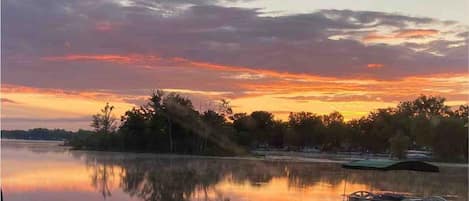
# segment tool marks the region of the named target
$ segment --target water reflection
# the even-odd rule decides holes
[[[35,200],[51,192],[72,196],[92,188],[95,196],[90,196],[85,200],[129,200],[152,201],[224,201],[266,200],[273,201],[307,200],[336,201],[342,200],[342,194],[360,190],[401,192],[420,196],[441,195],[451,196],[455,200],[467,200],[467,168],[442,168],[442,173],[424,173],[405,171],[385,172],[350,170],[342,169],[338,164],[316,163],[290,163],[247,160],[232,160],[165,156],[157,156],[149,154],[132,154],[71,151],[32,152],[33,148],[27,153],[17,150],[20,148],[2,147],[2,168],[7,168],[7,175],[3,174],[3,184],[6,191],[20,193],[27,196],[34,192]],[[39,180],[27,175],[28,169],[32,164],[40,162],[20,159],[12,160],[12,152],[30,158],[38,157],[42,159],[40,163],[52,162],[54,170],[64,169],[57,173],[60,177],[53,176],[44,169],[37,167],[36,177],[53,177],[57,189],[44,189]],[[22,181],[27,182],[30,178],[32,182],[29,189],[16,189]],[[75,175],[81,175],[86,179],[76,180],[66,179]],[[6,200],[25,200],[14,196],[9,199],[7,193]],[[22,164],[13,171],[9,164]],[[69,186],[87,186],[70,191]],[[47,200],[60,200],[55,198],[49,196]],[[64,160],[55,160],[59,158]]]
[[[91,167],[97,172],[106,173],[110,175],[100,175],[100,187],[111,185],[112,181],[106,181],[105,178],[112,178],[114,166],[120,168],[120,186],[124,192],[145,201],[227,200],[265,200],[290,200],[299,195],[308,196],[298,200],[341,200],[344,189],[347,193],[357,190],[388,191],[398,192],[422,196],[440,195],[453,196],[459,196],[459,200],[465,200],[467,181],[465,177],[465,169],[449,168],[443,168],[442,173],[424,173],[408,171],[382,172],[375,171],[345,170],[336,164],[313,164],[272,162],[241,160],[194,159],[181,157],[154,157],[146,158],[132,157],[116,158],[99,155],[80,153],[85,155],[86,160],[96,161]],[[103,188],[102,193],[106,193]],[[267,195],[257,193],[261,192]]]

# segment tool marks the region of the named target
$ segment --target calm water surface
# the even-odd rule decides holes
[[[467,168],[442,168],[441,173],[424,173],[405,171],[382,172],[376,171],[343,170],[339,164],[319,163],[291,163],[245,160],[205,159],[176,156],[161,156],[149,154],[133,154],[81,151],[70,151],[66,148],[50,142],[2,141],[2,185],[5,201],[51,201],[60,200],[69,201],[98,200],[121,201],[127,200],[142,201],[206,201],[340,201],[344,192],[349,193],[359,190],[400,192],[419,196],[444,195],[452,200],[463,201],[467,200]]]

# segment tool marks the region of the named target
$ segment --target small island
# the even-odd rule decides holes
[[[128,111],[118,120],[113,113],[113,106],[107,104],[98,114],[94,115],[91,125],[95,130],[91,132],[79,131],[66,140],[66,144],[76,149],[99,150],[127,152],[143,152],[200,155],[233,156],[247,155],[253,150],[267,150],[308,152],[319,153],[335,153],[339,152],[388,155],[393,158],[402,159],[406,157],[409,150],[422,150],[432,154],[432,160],[441,161],[462,162],[467,161],[467,127],[468,105],[462,105],[456,108],[447,106],[444,98],[423,95],[412,101],[405,101],[392,108],[378,109],[359,119],[346,121],[338,111],[325,115],[320,115],[308,112],[291,112],[287,121],[277,120],[272,113],[265,111],[255,111],[250,114],[244,113],[233,113],[228,101],[221,100],[215,110],[199,111],[195,109],[190,99],[179,94],[157,90],[149,98],[147,103]]]

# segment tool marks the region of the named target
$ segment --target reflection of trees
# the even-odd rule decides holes
[[[128,193],[132,196],[136,196],[146,201],[178,201],[189,200],[195,191],[204,192],[206,198],[208,198],[208,192],[212,186],[220,181],[223,177],[226,171],[219,171],[217,165],[213,166],[205,161],[202,163],[195,163],[184,160],[162,159],[163,160],[147,161],[136,160],[125,164],[131,164],[123,168],[121,186],[124,192]]]
[[[95,188],[102,194],[103,198],[105,198],[111,196],[111,190],[115,175],[114,172],[114,167],[107,161],[99,161],[101,162],[93,161],[87,161],[87,165],[91,170],[91,183],[94,188]]]
[[[68,147],[62,146],[60,146],[64,143],[61,141],[32,141],[4,140],[2,138],[1,144],[2,148],[7,149],[7,148],[11,148],[21,150],[27,150],[37,154],[59,153],[63,153],[68,151],[69,149]]]
[[[305,187],[319,183],[326,183],[335,186],[341,183],[345,178],[346,174],[345,170],[340,167],[340,165],[334,164],[322,164],[318,165],[311,169],[311,165],[301,164],[297,164],[295,165],[290,165],[286,168],[288,168],[288,177],[290,186],[297,187]]]
[[[191,194],[200,182],[197,181],[198,177],[196,173],[193,169],[163,167],[156,165],[157,168],[142,172],[140,168],[133,166],[134,167],[125,168],[121,184],[123,190],[133,196],[137,196],[146,201],[161,201],[168,200],[166,201],[179,200],[188,200]]]
[[[205,200],[213,199],[220,200],[230,200],[223,197],[223,193],[215,188],[215,184],[226,180],[235,184],[242,184],[246,183],[262,188],[262,184],[270,182],[274,178],[287,178],[289,186],[297,188],[309,187],[319,184],[328,184],[334,187],[341,185],[347,174],[347,182],[353,184],[363,184],[369,188],[364,190],[408,192],[413,194],[425,196],[434,195],[458,195],[462,201],[467,199],[466,190],[467,184],[466,169],[460,168],[442,168],[442,173],[426,173],[403,171],[382,172],[376,171],[344,170],[337,164],[317,164],[272,162],[258,161],[236,160],[194,159],[179,157],[151,157],[147,158],[115,157],[91,154],[84,157],[89,167],[96,168],[98,185],[95,186],[103,193],[109,187],[102,185],[112,183],[104,181],[111,179],[113,174],[113,169],[108,167],[120,167],[120,187],[127,193],[133,197],[137,197],[145,201],[181,201],[190,200],[196,195],[205,196]],[[96,165],[88,161],[96,161]],[[212,198],[207,194],[212,193]]]
[[[93,186],[101,192],[104,198],[111,195],[110,188],[111,183],[112,185],[112,180],[114,176],[114,171],[112,167],[108,167],[105,163],[104,165],[98,165],[94,170],[94,172],[91,177]]]

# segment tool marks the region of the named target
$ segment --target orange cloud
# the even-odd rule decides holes
[[[445,96],[453,104],[467,103],[466,97],[469,93],[467,86],[469,82],[469,74],[438,74],[404,77],[394,80],[381,80],[363,77],[357,78],[339,78],[297,73],[293,73],[262,69],[257,69],[240,66],[233,66],[194,61],[188,59],[175,57],[171,58],[165,58],[149,55],[67,55],[59,57],[42,58],[49,61],[75,61],[79,60],[90,61],[110,62],[120,64],[143,65],[155,70],[164,66],[178,66],[181,71],[188,67],[191,73],[195,68],[199,72],[204,69],[203,75],[213,72],[216,78],[212,82],[223,82],[225,87],[222,92],[218,91],[211,92],[190,86],[186,88],[172,89],[172,91],[194,93],[212,98],[231,98],[235,112],[248,112],[256,110],[278,111],[280,107],[283,111],[307,111],[321,113],[326,113],[336,110],[342,112],[347,119],[356,118],[361,116],[376,108],[393,106],[400,101],[413,99],[420,94]],[[93,99],[101,97],[110,97],[117,100],[123,100],[131,95],[107,93],[88,91],[86,92],[77,92],[77,97]],[[382,68],[385,64],[371,63],[365,67],[372,68]],[[12,90],[27,91],[32,89],[19,87],[19,89],[7,89]],[[243,75],[249,75],[248,78],[254,77],[257,79],[243,79]],[[143,98],[149,94],[140,94]],[[45,93],[44,90],[37,93]]]
[[[203,68],[220,71],[231,72],[240,72],[258,74],[275,78],[291,79],[306,80],[313,80],[320,81],[318,80],[326,81],[331,80],[331,78],[320,76],[313,75],[309,74],[291,73],[287,72],[282,72],[270,70],[260,69],[256,69],[245,67],[235,66],[219,65],[210,63],[202,62],[197,62],[186,60],[184,60],[193,66]]]
[[[381,68],[385,66],[383,64],[375,63],[371,63],[366,66],[369,68]]]
[[[439,34],[439,31],[434,29],[408,29],[406,30],[399,30],[392,34],[386,35],[377,34],[376,32],[370,33],[369,34],[362,38],[362,40],[366,42],[379,41],[401,40],[406,39],[419,38],[423,38]]]
[[[235,85],[241,90],[248,91],[243,95],[259,95],[271,93],[305,92],[309,91],[339,93],[346,91],[358,92],[383,91],[394,90],[387,97],[401,93],[405,95],[435,92],[436,93],[443,93],[443,88],[454,90],[463,85],[468,83],[468,81],[460,78],[469,78],[464,74],[439,74],[424,76],[405,77],[401,79],[388,81],[368,78],[337,78],[298,73],[281,72],[272,70],[260,69],[256,69],[240,66],[232,66],[215,64],[204,62],[193,61],[183,58],[176,57],[170,58],[163,58],[158,56],[144,55],[69,55],[60,57],[48,57],[43,59],[51,61],[76,60],[92,60],[106,62],[133,64],[145,64],[152,68],[157,68],[162,64],[168,64],[190,68],[195,68],[224,73],[234,73],[247,74],[257,77],[257,79],[247,79],[242,82],[227,83]],[[371,63],[366,66],[369,68],[382,68],[385,64],[375,63]],[[452,80],[435,82],[435,78],[454,79]],[[231,79],[230,76],[225,76],[220,79]],[[444,82],[447,86],[441,86]],[[445,95],[453,95],[446,92]],[[399,86],[398,90],[395,86]]]
[[[60,56],[52,57],[42,57],[41,59],[45,61],[98,61],[115,63],[124,64],[128,64],[141,63],[142,61],[149,62],[156,62],[160,60],[160,57],[155,56],[137,55],[133,54],[129,55],[105,54],[97,55],[81,55],[73,54],[71,55]]]
[[[60,89],[42,88],[37,88],[18,85],[6,84],[2,84],[1,91],[2,93],[7,94],[42,94],[53,95],[57,97],[83,98],[90,99],[99,100],[106,97],[111,96],[115,96],[115,95],[111,93],[92,91],[82,91],[64,90]]]
[[[18,104],[18,102],[5,98],[0,98],[2,104]]]
[[[133,107],[135,104],[128,103],[126,99],[135,99],[140,97],[133,95],[126,95],[94,91],[79,91],[55,89],[46,89],[36,88],[14,85],[2,85],[1,91],[2,97],[11,101],[22,104],[13,104],[3,105],[1,118],[23,118],[46,119],[65,119],[80,118],[94,114],[107,102],[108,102],[116,107],[116,116],[120,116],[127,110]],[[87,127],[86,123],[84,126]]]
[[[396,33],[395,37],[400,38],[416,38],[429,36],[438,34],[439,32],[438,30],[432,29],[409,29],[407,30],[403,30]]]
[[[380,35],[379,35],[375,33],[371,33],[367,35],[361,39],[366,42],[374,41],[385,40],[393,39],[393,37],[392,36]]]
[[[122,64],[127,64],[144,65],[148,68],[157,67],[161,64],[180,65],[187,67],[195,67],[209,70],[226,72],[249,73],[260,75],[263,75],[275,78],[306,80],[316,80],[330,81],[333,79],[326,77],[307,74],[283,72],[270,70],[249,68],[249,67],[225,65],[216,64],[205,62],[194,61],[179,57],[165,58],[153,55],[139,55],[135,54],[127,55],[105,54],[103,55],[69,55],[53,57],[43,57],[42,60],[49,61],[95,61],[108,62]]]

